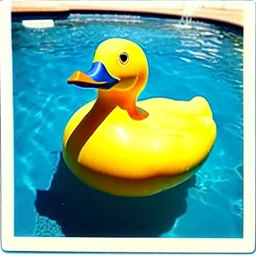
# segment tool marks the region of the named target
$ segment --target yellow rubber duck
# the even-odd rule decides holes
[[[98,88],[98,96],[96,100],[81,107],[69,120],[64,131],[63,142],[63,157],[70,170],[83,182],[97,189],[116,196],[148,196],[178,185],[190,177],[201,165],[207,157],[214,144],[216,137],[216,126],[212,116],[212,111],[207,101],[201,97],[196,97],[189,101],[176,101],[165,98],[154,98],[136,102],[137,98],[146,85],[148,77],[148,64],[147,59],[141,47],[131,41],[125,39],[113,38],[105,41],[99,45],[95,53],[91,69],[86,74],[77,70],[68,80],[68,84],[74,84],[84,88]]]

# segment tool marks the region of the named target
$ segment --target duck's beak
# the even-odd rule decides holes
[[[70,84],[74,84],[80,87],[87,88],[109,89],[111,88],[121,80],[110,75],[103,63],[99,62],[94,62],[91,68],[88,72],[84,73],[80,71],[76,71],[68,80],[67,83]]]

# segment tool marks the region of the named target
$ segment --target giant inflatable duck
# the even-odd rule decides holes
[[[136,101],[139,95],[146,85],[148,77],[148,64],[147,59],[141,47],[129,40],[114,38],[105,41],[99,45],[95,53],[91,69],[86,73],[77,70],[68,80],[68,84],[74,84],[83,88],[97,88],[98,96],[96,100],[81,107],[69,120],[64,131],[63,142],[63,156],[66,163],[75,176],[83,182],[94,188],[116,196],[149,196],[175,186],[187,180],[204,162],[213,147],[216,137],[216,128],[211,109],[206,99],[197,96],[189,101],[176,101],[165,98],[153,98],[141,101]],[[156,86],[162,86],[160,80]]]

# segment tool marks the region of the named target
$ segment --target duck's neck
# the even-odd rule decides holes
[[[119,107],[124,110],[126,110],[130,117],[134,119],[135,120],[142,120],[146,118],[149,114],[144,110],[140,108],[136,105],[138,96],[145,85],[145,79],[141,77],[141,78],[137,79],[137,81],[135,85],[129,90],[119,90],[121,91],[113,90],[107,91],[99,90],[98,93],[98,97],[95,104],[93,108],[97,112],[103,112],[107,111],[108,112],[118,106]]]

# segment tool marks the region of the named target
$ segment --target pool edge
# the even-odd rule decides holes
[[[15,15],[29,14],[38,16],[43,14],[60,15],[74,13],[96,12],[101,13],[122,13],[144,15],[174,17],[180,17],[186,14],[197,20],[201,20],[211,22],[224,23],[244,28],[244,5],[240,2],[233,2],[213,1],[216,3],[205,1],[200,7],[191,2],[178,1],[180,2],[173,1],[170,7],[168,6],[169,2],[157,1],[148,2],[146,7],[144,1],[136,1],[136,5],[133,1],[53,1],[33,1],[12,1],[12,14]]]

